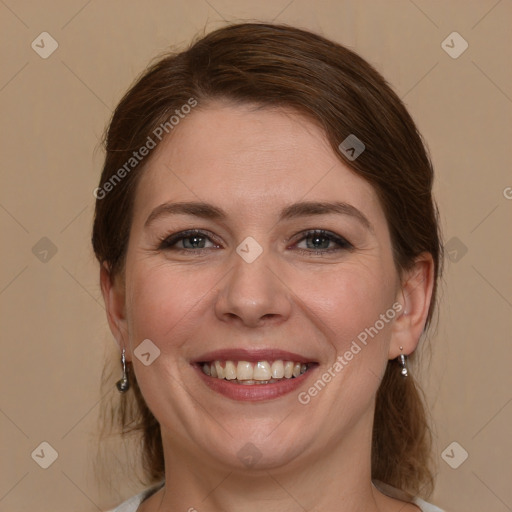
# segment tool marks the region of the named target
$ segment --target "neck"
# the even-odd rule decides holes
[[[371,484],[371,439],[373,414],[363,419],[340,439],[333,439],[324,445],[323,452],[313,451],[307,456],[297,457],[292,461],[279,467],[242,470],[227,466],[219,466],[218,461],[211,460],[203,453],[192,452],[186,443],[176,443],[172,434],[162,430],[166,468],[165,487],[143,503],[139,509],[140,512],[169,512],[179,510],[193,512],[210,512],[240,510],[247,512],[259,512],[263,508],[268,512],[295,512],[299,509],[308,510],[336,510],[340,512],[377,512],[382,509],[383,497]]]

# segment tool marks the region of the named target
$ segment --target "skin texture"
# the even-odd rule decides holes
[[[104,267],[100,275],[111,329],[120,347],[125,347],[144,397],[161,426],[167,474],[165,488],[141,504],[140,511],[196,509],[200,512],[226,510],[291,512],[297,510],[378,511],[419,510],[414,506],[384,496],[371,485],[370,450],[375,395],[389,359],[414,352],[425,322],[432,289],[433,262],[428,254],[420,256],[412,269],[400,275],[394,265],[387,222],[373,187],[339,161],[319,128],[293,111],[215,103],[194,110],[154,153],[138,186],[124,274],[112,280]],[[347,351],[358,334],[374,324],[397,301],[403,309],[305,406],[298,401],[297,391],[273,400],[250,402],[234,401],[207,388],[189,362],[208,351],[231,348],[277,348],[298,353],[319,364],[300,390],[305,391]],[[344,201],[361,211],[371,224],[370,229],[354,216],[331,213],[278,221],[280,209],[298,201]],[[202,200],[226,210],[227,218],[221,221],[186,215],[161,215],[145,227],[146,219],[161,203]],[[318,255],[304,231],[321,228],[347,239],[354,246]],[[193,240],[178,241],[174,249],[159,250],[160,240],[186,229],[199,229],[216,237],[202,240],[204,249],[187,249]],[[159,347],[160,355],[150,366],[144,366],[132,352],[146,338]],[[248,264],[235,250],[247,236],[254,238],[264,251],[254,262]],[[258,448],[259,461],[248,469],[238,453],[248,442]],[[321,249],[337,248],[336,242],[323,242]]]

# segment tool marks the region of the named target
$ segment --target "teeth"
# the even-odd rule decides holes
[[[220,361],[215,361],[214,364],[217,375],[217,378],[222,379],[226,378],[225,377],[224,370],[222,366]]]
[[[224,371],[226,380],[235,380],[237,377],[237,370],[234,363],[231,361],[226,361]]]
[[[270,380],[271,376],[270,364],[265,361],[260,361],[255,365],[253,375],[253,380],[263,381]]]
[[[272,379],[268,380],[261,381],[253,380],[247,380],[237,381],[237,383],[245,385],[254,385],[267,384],[272,383],[279,382],[279,379]]]
[[[249,362],[243,361],[239,361],[237,365],[237,379],[240,380],[252,380],[253,378],[253,365]]]
[[[284,365],[282,360],[277,360],[272,363],[271,369],[271,373],[273,378],[283,378],[284,376]]]
[[[308,365],[304,363],[290,361],[276,360],[270,363],[269,361],[259,361],[255,363],[244,361],[221,361],[217,360],[212,362],[203,364],[202,369],[203,373],[214,378],[224,379],[238,383],[251,385],[254,384],[266,384],[276,382],[284,378],[288,379],[299,376],[307,371]]]

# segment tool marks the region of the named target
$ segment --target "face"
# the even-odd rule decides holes
[[[396,332],[404,302],[385,217],[373,187],[338,160],[319,128],[294,112],[214,103],[190,114],[157,150],[139,182],[123,280],[112,288],[111,322],[119,343],[125,345],[144,398],[161,426],[165,444],[172,453],[185,452],[207,464],[242,468],[251,455],[258,466],[270,468],[305,461],[340,446],[342,439],[357,442],[361,426],[371,427],[375,394],[391,353],[397,350]]]

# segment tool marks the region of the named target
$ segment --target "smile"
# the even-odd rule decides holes
[[[204,374],[217,379],[229,381],[234,384],[253,385],[258,385],[275,383],[285,379],[290,379],[298,377],[306,372],[312,363],[304,363],[277,359],[279,360],[269,361],[264,360],[255,362],[226,360],[226,361],[217,360],[210,362],[201,363],[201,368]]]
[[[197,375],[209,389],[215,393],[236,401],[270,401],[297,391],[317,370],[319,363],[309,356],[271,348],[265,349],[223,349],[204,354],[190,361]]]

